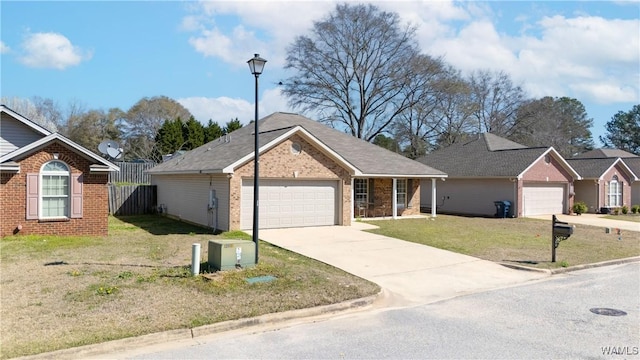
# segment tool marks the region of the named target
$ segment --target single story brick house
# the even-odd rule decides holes
[[[0,104],[0,237],[15,234],[65,235],[88,235],[105,236],[108,231],[108,199],[107,184],[109,171],[119,171],[118,167],[92,152],[57,133],[53,133],[5,106]]]
[[[640,183],[638,177],[640,170],[640,158],[630,153],[617,149],[594,149],[567,160],[572,167],[581,174],[583,179],[575,182],[575,200],[584,202],[588,207],[588,211],[594,213],[608,213],[613,209],[625,206],[629,208],[635,204],[640,204]]]
[[[335,225],[349,225],[357,217],[389,216],[395,217],[420,213],[420,192],[421,180],[429,178],[435,195],[435,180],[446,177],[445,173],[336,130],[297,114],[278,112],[259,120],[259,155],[260,172],[259,227],[263,229],[289,227]],[[253,228],[254,125],[250,124],[229,134],[148,170],[152,184],[157,185],[157,197],[160,211],[170,216],[218,230],[244,230]]]
[[[550,214],[569,213],[573,203],[573,182],[581,177],[554,148],[528,147],[489,133],[484,133],[467,140],[433,152],[417,159],[424,164],[440,169],[448,174],[447,180],[438,185],[438,198],[435,204],[431,201],[428,193],[423,192],[421,204],[427,207],[437,207],[439,212],[484,216],[493,216],[497,214],[496,201],[507,201],[511,204],[508,216],[517,217]]]

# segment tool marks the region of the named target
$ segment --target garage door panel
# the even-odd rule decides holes
[[[565,186],[561,184],[531,184],[523,186],[524,215],[527,216],[554,214],[560,214],[564,212],[565,194]]]
[[[259,218],[260,228],[271,228],[305,226],[335,225],[337,221],[337,181],[274,180],[261,180],[260,185],[260,214]],[[251,229],[253,222],[253,180],[243,180],[241,208],[241,229]]]

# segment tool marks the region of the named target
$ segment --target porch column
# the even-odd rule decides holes
[[[354,179],[355,178],[351,177],[351,191],[350,198],[351,200],[350,209],[351,223],[352,221],[352,224],[355,219],[354,206],[355,208],[354,199],[354,194],[355,190],[354,185]]]
[[[395,219],[397,218],[397,179],[393,177],[392,182],[392,218]]]
[[[431,201],[432,204],[431,209],[431,217],[434,218],[436,217],[436,205],[437,201],[436,186],[436,178],[432,178],[431,181],[431,188],[432,192]]]

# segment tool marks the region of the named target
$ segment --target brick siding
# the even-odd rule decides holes
[[[297,179],[302,180],[306,179],[323,180],[340,180],[340,186],[338,190],[342,196],[342,205],[336,209],[341,215],[339,219],[341,225],[351,225],[351,178],[347,170],[334,161],[299,135],[294,135],[289,139],[284,141],[260,155],[259,162],[260,179]],[[254,171],[253,159],[236,169],[230,183],[230,230],[240,229],[241,196],[242,179],[253,179]],[[291,147],[294,142],[300,144],[302,150],[297,155],[292,152]]]
[[[23,159],[17,161],[20,165],[20,173],[4,172],[0,175],[0,236],[6,236],[14,234],[63,235],[61,236],[73,235],[106,236],[108,231],[108,194],[107,189],[108,173],[90,173],[90,161],[80,156],[61,143],[55,142]],[[83,173],[83,214],[82,218],[51,221],[45,220],[26,220],[26,178],[28,173],[39,173],[43,164],[54,159],[54,153],[59,153],[59,159],[67,164],[73,174]],[[22,230],[17,230],[20,225]]]

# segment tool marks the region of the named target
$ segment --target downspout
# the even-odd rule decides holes
[[[436,179],[432,177],[431,182],[432,193],[431,200],[432,205],[431,208],[431,216],[432,218],[436,218],[436,203],[437,199],[436,184]]]

